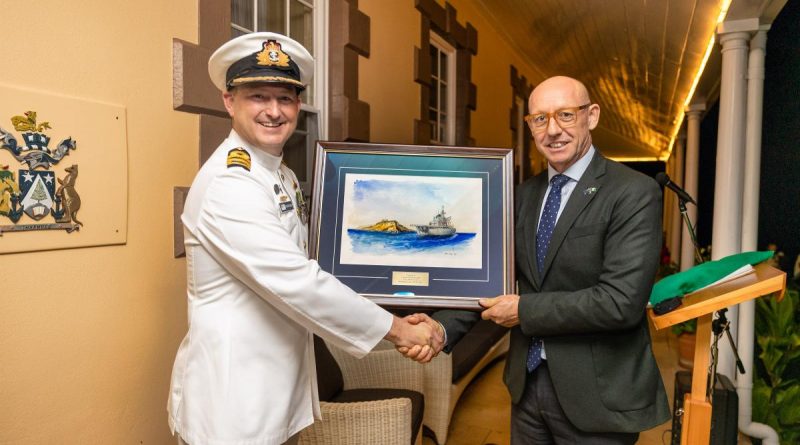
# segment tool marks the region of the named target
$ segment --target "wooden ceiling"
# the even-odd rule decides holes
[[[599,126],[593,133],[594,143],[607,155],[619,159],[654,159],[668,156],[671,142],[683,117],[683,109],[717,25],[724,0],[477,0],[488,19],[535,69],[538,78],[529,79],[534,85],[552,75],[566,75],[585,81],[594,102],[600,104],[602,112]],[[772,4],[779,3],[778,12],[786,0],[733,0],[728,15],[756,17]],[[712,79],[701,84],[705,88],[718,87],[718,80]],[[719,49],[709,62],[719,64]],[[710,70],[719,78],[719,67]]]

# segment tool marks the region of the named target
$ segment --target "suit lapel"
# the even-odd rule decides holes
[[[578,183],[572,192],[561,214],[556,223],[547,252],[541,278],[536,276],[540,283],[547,274],[552,262],[566,235],[573,225],[578,216],[600,191],[602,183],[601,179],[605,172],[606,160],[597,151],[594,157]]]
[[[534,179],[535,183],[532,194],[527,202],[526,216],[523,227],[526,247],[528,265],[528,270],[534,279],[534,285],[539,289],[541,281],[536,265],[536,236],[538,228],[538,224],[539,214],[547,187],[548,183],[548,175],[546,170]]]

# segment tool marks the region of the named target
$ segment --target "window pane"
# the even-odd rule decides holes
[[[259,0],[258,21],[258,31],[264,31],[275,32],[285,34],[286,32],[286,0]]]
[[[248,33],[245,32],[235,28],[232,28],[232,30],[231,37],[234,38]]]
[[[299,114],[297,126],[295,131],[298,132],[307,132],[308,128],[307,122],[308,112],[300,110],[300,116]]]
[[[314,96],[313,81],[313,77],[311,83],[307,87],[300,95],[302,103],[307,104],[314,106]]]
[[[429,112],[429,119],[434,125],[437,121],[438,117],[438,112],[434,109],[430,109]]]
[[[437,141],[437,129],[438,127],[435,120],[430,122],[431,133],[430,137],[433,142]]]
[[[283,155],[283,160],[295,173],[299,181],[306,181],[306,153],[307,135],[304,133],[299,133],[297,132],[292,135],[284,146]]]
[[[439,73],[438,65],[437,60],[438,62],[438,50],[435,46],[431,44],[430,47],[430,57],[431,73],[432,77],[437,78]]]
[[[434,39],[430,41],[431,87],[429,101],[429,107],[435,110],[437,117],[430,116],[430,120],[435,123],[435,128],[432,129],[432,142],[443,144],[453,142],[449,140],[450,124],[448,121],[448,116],[451,111],[448,105],[454,92],[454,88],[448,84],[448,75],[453,76],[448,66],[448,62],[453,63],[454,51],[438,46],[439,40]]]
[[[252,30],[253,26],[253,16],[254,12],[253,8],[254,4],[253,0],[231,0],[231,19],[232,23],[240,26],[249,30]]]
[[[448,77],[447,71],[448,65],[448,59],[447,61],[448,55],[444,52],[440,52],[440,58],[439,56],[440,66],[440,78],[444,82],[446,82]]]
[[[313,18],[312,9],[295,0],[291,0],[290,7],[290,37],[296,40],[300,43],[313,55]]]

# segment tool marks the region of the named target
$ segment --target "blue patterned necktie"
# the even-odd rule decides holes
[[[537,270],[541,276],[546,255],[556,222],[561,202],[561,192],[564,185],[569,182],[570,178],[562,174],[557,174],[552,177],[550,181],[551,187],[543,209],[536,236],[536,248]],[[537,367],[541,364],[542,339],[533,337],[529,349],[526,363],[528,372],[532,372]]]

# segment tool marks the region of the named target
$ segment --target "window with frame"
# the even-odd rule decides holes
[[[305,194],[310,193],[314,144],[320,139],[320,115],[324,98],[314,93],[321,90],[324,62],[320,60],[324,17],[324,12],[319,0],[231,0],[231,38],[252,32],[274,32],[289,36],[304,46],[315,58],[315,71],[312,83],[300,95],[302,102],[297,128],[284,147],[284,161],[295,173]]]
[[[431,128],[430,142],[435,144],[454,145],[455,133],[455,48],[439,36],[432,32],[430,43],[431,79],[429,101],[429,120]]]

